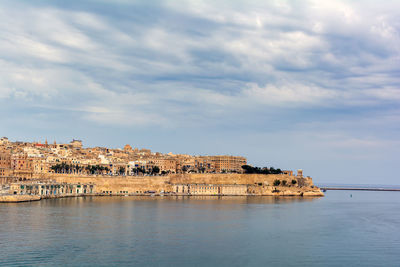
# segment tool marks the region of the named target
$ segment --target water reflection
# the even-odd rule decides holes
[[[400,239],[399,235],[400,229],[399,194],[358,193],[351,199],[347,193],[329,192],[325,198],[278,197],[217,197],[203,196],[181,197],[94,197],[51,199],[38,202],[0,205],[0,266],[15,265],[60,265],[113,266],[119,264],[127,266],[136,265],[199,266],[256,266],[268,264],[286,266],[290,265],[317,266],[327,265],[350,266],[360,264],[359,259],[367,260],[373,265],[393,265],[396,261]]]
[[[231,204],[229,203],[262,204],[290,203],[299,202],[309,202],[318,200],[318,197],[301,197],[285,196],[281,197],[267,196],[153,196],[155,197],[147,196],[85,196],[87,197],[73,198],[49,199],[38,202],[40,206],[63,206],[71,204],[81,206],[83,203],[94,202],[101,204],[119,203],[129,201],[150,202],[180,201],[178,202],[191,202],[202,201],[203,203],[210,202],[214,203]],[[22,205],[19,203],[4,203],[7,205],[18,206]]]

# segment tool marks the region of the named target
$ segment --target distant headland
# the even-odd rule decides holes
[[[197,195],[214,196],[237,195],[300,196],[323,196],[321,190],[314,185],[311,177],[304,177],[302,170],[298,170],[296,176],[293,171],[270,167],[259,168],[248,165],[246,157],[229,155],[197,156],[171,153],[165,154],[145,149],[133,148],[129,145],[125,145],[123,149],[117,149],[102,147],[84,148],[81,140],[73,140],[67,144],[54,142],[50,144],[46,140],[42,142],[26,142],[18,141],[12,142],[4,136],[0,141],[0,202],[12,202],[38,200],[42,198],[47,198],[92,195],[153,195],[186,196]]]

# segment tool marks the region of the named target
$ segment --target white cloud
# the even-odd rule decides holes
[[[374,5],[366,6],[346,1],[332,2],[310,1],[303,3],[284,1],[265,2],[261,1],[241,2],[222,1],[212,4],[202,1],[175,2],[171,1],[160,7],[166,13],[174,14],[173,18],[160,14],[160,24],[149,21],[129,21],[129,17],[120,17],[94,12],[46,7],[20,6],[6,6],[0,14],[0,25],[3,41],[0,45],[0,52],[3,56],[0,66],[5,74],[0,79],[1,98],[20,97],[37,105],[45,105],[49,101],[56,106],[69,106],[92,115],[85,117],[98,122],[113,120],[125,124],[126,114],[141,113],[156,118],[163,112],[166,116],[161,120],[170,120],[169,124],[178,123],[178,119],[186,118],[182,114],[194,113],[191,118],[203,118],[217,114],[227,115],[234,110],[240,109],[244,112],[252,112],[257,109],[266,110],[287,105],[291,108],[378,105],[398,100],[398,61],[400,53],[395,48],[399,40],[398,27],[392,9],[381,9],[374,15]],[[125,23],[116,23],[121,18]],[[376,40],[379,35],[384,41]],[[94,109],[85,109],[85,105]],[[102,120],[100,114],[106,118]]]
[[[244,95],[252,99],[256,102],[264,103],[272,106],[281,105],[288,105],[291,107],[292,104],[298,105],[311,104],[320,104],[324,105],[327,101],[334,99],[338,97],[338,93],[332,90],[323,89],[315,86],[307,86],[300,84],[293,83],[293,84],[288,83],[281,85],[267,85],[264,87],[260,87],[256,84],[249,84],[247,89],[244,91]]]

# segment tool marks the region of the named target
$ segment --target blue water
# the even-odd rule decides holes
[[[0,204],[0,266],[152,266],[400,266],[400,192],[327,191],[324,198],[219,197],[163,198],[115,197],[96,197],[44,200],[39,202],[12,204]]]

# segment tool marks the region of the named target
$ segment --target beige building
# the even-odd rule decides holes
[[[246,185],[223,185],[221,189],[222,191],[222,195],[247,195],[248,191],[248,186]]]
[[[303,170],[302,169],[298,169],[297,172],[297,177],[299,178],[303,178]]]
[[[245,157],[235,156],[229,156],[225,155],[223,156],[209,156],[209,157],[212,161],[214,164],[215,170],[217,173],[226,172],[235,172],[242,173],[243,171],[242,166],[247,164],[247,161]]]
[[[82,147],[82,142],[81,140],[77,140],[73,139],[74,140],[70,142],[71,146],[76,149],[81,149]]]
[[[49,164],[43,159],[38,159],[36,158],[32,160],[32,166],[34,175],[35,174],[44,174],[50,172]]]
[[[13,175],[15,176],[27,178],[31,178],[33,174],[33,160],[25,155],[16,154],[11,156],[11,166],[13,171]]]
[[[94,184],[78,184],[54,183],[56,182],[50,183],[32,183],[20,182],[18,183],[14,183],[10,185],[9,194],[16,195],[29,195],[52,196],[71,195],[90,194],[95,193]]]
[[[210,173],[215,171],[215,165],[213,160],[206,156],[199,156],[195,158],[195,166],[196,170],[200,173]]]
[[[160,168],[160,172],[175,173],[176,173],[177,163],[175,159],[171,158],[155,158],[154,160],[153,158],[154,165],[159,167]]]
[[[11,165],[11,154],[6,152],[0,152],[0,176],[11,176],[12,172]]]
[[[103,147],[83,148],[81,140],[74,140],[70,143],[49,145],[46,140],[45,145],[38,142],[9,142],[7,138],[2,138],[0,146],[0,151],[8,151],[7,159],[4,155],[0,161],[0,176],[16,176],[24,178],[29,178],[35,175],[55,172],[69,174],[81,174],[100,175],[101,173],[111,175],[142,175],[138,168],[147,170],[145,175],[151,174],[157,175],[151,172],[156,165],[160,170],[159,174],[174,173],[231,173],[233,172],[242,173],[243,171],[241,167],[247,163],[245,157],[225,156],[195,156],[184,154],[171,154],[153,153],[148,149],[132,149],[131,145],[127,145],[122,149],[111,149]],[[99,172],[99,166],[104,168],[106,167],[111,171]],[[59,164],[65,164],[61,171]],[[92,171],[94,166],[97,171]],[[121,172],[121,167],[126,170]],[[11,162],[8,158],[11,154]]]
[[[209,196],[216,195],[221,196],[248,195],[248,185],[238,185],[216,184],[178,184],[174,186],[174,193],[178,194],[187,195],[205,195]]]
[[[124,151],[132,152],[133,151],[132,147],[128,144],[124,146]]]
[[[0,145],[7,144],[9,143],[9,141],[7,137],[1,137],[0,140]]]

